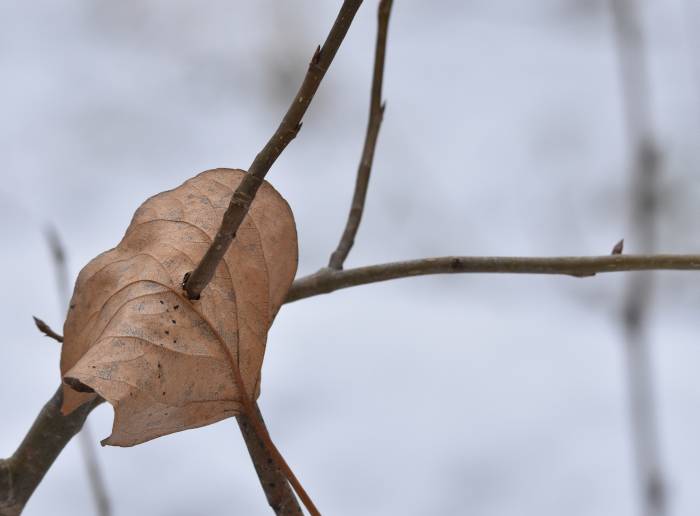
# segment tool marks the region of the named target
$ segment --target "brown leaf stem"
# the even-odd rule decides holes
[[[284,472],[280,469],[256,431],[250,417],[246,415],[238,415],[237,421],[262,487],[266,495],[269,504],[277,516],[299,516],[303,514]],[[264,427],[265,423],[259,410],[257,404],[255,405],[256,416]]]
[[[337,17],[322,47],[318,47],[312,58],[301,86],[276,131],[255,158],[243,180],[232,196],[220,227],[212,243],[200,262],[183,283],[184,289],[189,299],[196,300],[213,277],[215,271],[228,249],[254,198],[268,171],[285,148],[294,138],[301,127],[301,122],[321,82],[333,60],[363,0],[344,0]]]
[[[382,102],[382,89],[389,19],[393,0],[381,0],[378,9],[378,21],[373,74],[368,122],[363,150],[357,172],[355,188],[346,226],[336,249],[331,255],[328,267],[337,270],[341,269],[353,245],[362,218],[375,151],[385,106]]]

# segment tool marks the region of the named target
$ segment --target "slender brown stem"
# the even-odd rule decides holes
[[[217,267],[227,251],[254,198],[268,171],[285,148],[294,138],[301,127],[302,119],[337,52],[363,0],[344,0],[337,17],[322,47],[318,47],[311,60],[305,77],[299,90],[277,129],[265,146],[256,156],[244,178],[234,193],[223,217],[222,223],[211,245],[194,271],[183,278],[183,287],[189,299],[199,299],[202,292],[212,278]]]
[[[381,0],[378,9],[378,19],[373,76],[371,89],[370,106],[368,121],[364,145],[360,162],[357,173],[355,188],[346,226],[336,249],[331,255],[328,267],[337,270],[341,269],[353,245],[362,218],[371,170],[378,136],[383,117],[385,106],[382,102],[382,89],[389,19],[393,0]]]
[[[100,397],[82,406],[67,416],[61,414],[60,410],[64,390],[60,387],[39,413],[34,423],[15,453],[8,459],[0,460],[0,516],[15,516],[20,514],[32,494],[54,461],[73,436],[80,431],[89,413],[103,401]]]
[[[407,277],[438,274],[467,273],[502,273],[564,275],[579,277],[586,277],[601,273],[653,270],[700,270],[700,255],[608,255],[587,257],[470,257],[450,256],[381,264],[339,271],[325,268],[314,274],[295,280],[286,299],[286,303],[355,286]]]
[[[647,54],[642,25],[640,3],[636,0],[612,0],[612,10],[628,147],[631,151],[631,206],[630,221],[631,239],[642,252],[652,253],[656,245],[655,225],[658,212],[657,191],[661,164],[651,111],[650,83],[647,68]],[[624,331],[631,426],[641,503],[641,512],[646,516],[662,516],[668,512],[658,435],[648,328],[647,322],[653,299],[653,276],[647,275],[631,275],[626,286],[621,323]]]

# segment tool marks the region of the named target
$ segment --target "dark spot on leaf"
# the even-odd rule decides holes
[[[174,310],[178,310],[179,309],[179,305],[174,305]]]
[[[174,320],[171,320],[173,324],[176,324],[176,320],[172,319]]]
[[[164,304],[164,301],[162,300],[160,300],[160,304]]]
[[[169,335],[169,330],[165,330],[165,334],[168,335]]]
[[[163,391],[162,394],[164,397],[166,393],[166,391]]]

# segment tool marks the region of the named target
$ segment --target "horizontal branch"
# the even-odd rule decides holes
[[[439,274],[470,273],[503,273],[565,275],[580,277],[586,277],[601,273],[653,270],[700,270],[700,255],[607,255],[586,257],[468,257],[450,256],[381,264],[345,270],[322,269],[316,273],[295,280],[286,299],[287,303],[314,296],[333,292],[340,289],[389,280],[417,276]]]

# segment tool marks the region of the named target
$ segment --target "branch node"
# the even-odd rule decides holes
[[[190,296],[190,295],[187,288],[187,283],[192,273],[191,271],[184,274],[181,284],[181,287],[184,291],[185,295],[188,299],[192,301],[199,300],[200,298],[200,293],[195,296]]]

